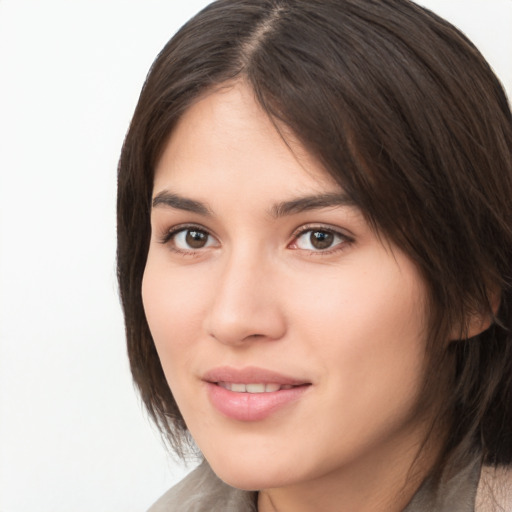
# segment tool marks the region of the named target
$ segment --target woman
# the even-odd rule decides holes
[[[480,54],[464,36],[442,19],[406,0],[218,0],[189,21],[162,50],[148,75],[124,145],[119,166],[118,227],[118,267],[132,372],[148,410],[177,453],[184,456],[195,443],[206,461],[151,509],[195,511],[464,511],[505,506],[512,458],[512,350],[511,329],[512,227],[512,118],[503,90]]]

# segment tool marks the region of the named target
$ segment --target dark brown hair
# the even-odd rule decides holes
[[[205,92],[230,81],[243,80],[252,87],[260,104],[277,125],[285,124],[353,199],[376,230],[397,245],[417,264],[429,288],[429,365],[422,407],[430,402],[442,405],[437,416],[450,427],[437,470],[473,450],[482,451],[484,463],[512,464],[512,116],[502,87],[479,52],[465,36],[438,16],[406,0],[218,0],[203,10],[176,34],[157,57],[145,83],[120,157],[118,189],[118,273],[132,373],[148,411],[179,453],[187,430],[164,376],[145,317],[141,297],[141,283],[149,246],[151,199],[154,167],[179,117]],[[492,325],[482,334],[467,340],[468,325],[473,317],[491,318]],[[449,390],[439,385],[439,374],[450,376]],[[456,327],[461,339],[448,339]]]

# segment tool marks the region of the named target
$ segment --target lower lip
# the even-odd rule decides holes
[[[225,416],[240,421],[253,422],[262,420],[286,406],[298,400],[310,385],[296,386],[290,389],[285,389],[274,392],[260,393],[243,393],[230,391],[216,384],[207,382],[207,387],[209,398],[214,407]]]

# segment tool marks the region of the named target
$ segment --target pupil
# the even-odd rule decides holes
[[[328,232],[315,231],[311,233],[310,237],[311,245],[317,249],[325,249],[331,246],[333,242],[333,234]]]
[[[193,230],[187,231],[186,238],[186,243],[192,248],[201,248],[205,246],[207,240],[207,236],[204,232]]]

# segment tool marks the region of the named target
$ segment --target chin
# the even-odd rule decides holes
[[[223,460],[207,459],[212,469],[219,478],[227,484],[236,488],[249,491],[255,491],[265,489],[281,487],[292,483],[293,477],[290,473],[289,467],[285,468],[273,467],[268,460],[264,462],[257,461],[252,461],[247,457],[236,456],[233,458],[224,458]]]

